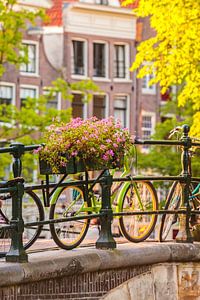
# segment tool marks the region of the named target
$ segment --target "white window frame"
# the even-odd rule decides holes
[[[11,87],[13,90],[11,103],[12,105],[16,105],[16,85],[13,83],[12,83],[1,81],[0,84],[0,86]]]
[[[83,105],[83,119],[89,118],[88,117],[88,103],[84,102]],[[76,90],[72,90],[71,93],[72,94],[84,94],[81,92]],[[83,96],[84,98],[84,95]]]
[[[142,139],[143,137],[143,131],[147,130],[151,131],[151,134],[149,135],[153,135],[155,131],[156,119],[156,114],[155,112],[151,112],[145,111],[143,110],[141,113],[141,125]],[[147,128],[142,126],[142,118],[148,116],[146,117],[151,117],[151,128]],[[144,153],[148,153],[149,151],[149,146],[145,145],[146,146],[142,146],[142,152]]]
[[[129,72],[130,64],[130,45],[126,43],[114,43],[113,49],[115,53],[115,47],[116,46],[125,46],[125,76],[124,78],[120,78],[114,77],[114,69],[115,67],[113,63],[113,80],[116,82],[122,82],[126,81],[127,83],[127,80],[131,81],[130,78],[130,70]],[[114,58],[115,56],[115,55],[114,53]]]
[[[32,72],[25,72],[20,70],[20,74],[24,76],[31,76],[29,77],[35,76],[39,76],[39,43],[37,41],[27,40],[22,40],[22,44],[34,45],[36,48],[35,47],[36,51],[35,53],[36,53],[35,61],[36,63],[35,69],[36,68],[35,72],[31,73]]]
[[[12,87],[13,91],[13,96],[11,101],[11,105],[16,105],[16,85],[13,83],[12,83],[1,81],[0,84],[2,86]],[[11,123],[7,123],[7,122],[0,121],[0,125],[4,126],[5,125],[10,128],[13,126],[13,120],[11,120]]]
[[[88,75],[88,43],[86,39],[83,39],[74,37],[74,39],[72,36],[71,43],[71,77],[75,79],[86,79]],[[73,41],[80,41],[84,43],[83,50],[84,48],[84,55],[83,59],[84,63],[84,75],[72,74],[73,66],[74,62],[73,47]]]
[[[22,93],[21,92],[21,90],[22,88],[27,89],[35,89],[36,91],[36,98],[40,97],[39,96],[39,87],[34,85],[30,85],[22,84],[21,86],[20,84],[20,89],[19,93]],[[19,94],[20,101],[20,106],[21,104],[21,95]]]
[[[156,85],[154,84],[150,86],[148,85],[150,84],[148,84],[151,79],[152,73],[151,75],[149,74],[148,74],[144,76],[141,81],[143,82],[141,82],[142,88],[142,94],[156,95]],[[143,85],[145,79],[146,79],[146,84],[144,88]]]
[[[57,105],[56,109],[59,110],[61,110],[61,93],[59,92],[54,92],[57,94],[57,98],[58,102],[57,100]],[[43,90],[43,95],[45,95],[44,91],[45,93],[45,91],[48,92],[49,88],[48,87],[44,87]]]
[[[130,129],[130,112],[129,114],[130,110],[130,95],[126,94],[115,94],[113,98],[113,109],[115,109],[115,104],[114,102],[116,98],[116,97],[120,96],[118,97],[126,97],[126,128]]]
[[[100,40],[94,40],[93,43],[93,47],[92,52],[93,50],[92,57],[93,55],[93,60],[92,64],[94,65],[94,58],[93,54],[94,52],[94,44],[98,43],[99,44],[104,44],[105,46],[105,77],[98,77],[94,76],[91,78],[95,81],[102,81],[109,80],[109,53],[108,49],[109,50],[108,42]],[[93,65],[92,67],[92,71],[94,71]]]
[[[141,80],[141,88],[142,94],[155,95],[156,95],[156,84],[154,84],[150,86],[149,87],[149,82],[153,77],[154,79],[154,75],[152,74],[146,74]],[[144,62],[143,66],[147,66],[149,65],[150,67],[151,63],[149,62]],[[145,82],[145,86],[143,88],[143,86]]]

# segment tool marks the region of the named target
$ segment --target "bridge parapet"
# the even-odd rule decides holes
[[[119,245],[117,249],[109,250],[101,250],[90,248],[80,248],[69,252],[64,250],[48,251],[28,254],[30,258],[28,263],[8,263],[1,262],[0,267],[0,299],[39,299],[73,299],[102,299],[104,296],[106,300],[119,299],[122,292],[128,295],[129,298],[120,297],[124,300],[134,299],[138,300],[147,299],[174,299],[189,299],[183,297],[192,293],[193,286],[196,286],[198,291],[200,290],[199,274],[200,268],[200,243],[191,244],[167,243],[162,244],[145,242],[140,244],[127,244]],[[139,298],[140,287],[144,293],[151,291],[151,297]],[[166,298],[168,292],[175,295],[180,298]],[[115,297],[119,291],[118,298]],[[120,289],[116,288],[120,285]]]

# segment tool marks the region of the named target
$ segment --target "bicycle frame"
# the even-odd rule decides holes
[[[200,183],[199,183],[192,192],[192,195],[189,196],[189,199],[190,201],[194,199],[195,198],[200,195]]]
[[[116,189],[111,195],[111,202],[112,208],[115,208],[115,212],[119,212],[122,205],[123,196],[128,186],[130,185],[130,182],[125,182],[123,183],[118,183],[118,185]],[[89,207],[84,207],[84,203],[82,206],[77,213],[77,214],[81,212],[99,213],[101,208],[101,196],[97,197],[93,192],[93,188],[96,183],[94,183],[89,187],[88,192],[91,202],[91,206]],[[57,187],[51,198],[50,202],[50,206],[51,205],[55,204],[60,193],[63,188],[63,186],[61,187]],[[129,173],[128,171],[124,171],[121,175],[120,178],[122,178],[128,175]],[[69,208],[73,206],[78,199],[77,197],[71,204]],[[65,182],[70,182],[74,183],[76,182],[71,179],[69,179]],[[116,205],[113,205],[116,197],[117,197]],[[84,189],[80,186],[79,187],[83,192],[84,194]],[[120,192],[124,190],[124,193]],[[120,196],[117,196],[118,192]]]

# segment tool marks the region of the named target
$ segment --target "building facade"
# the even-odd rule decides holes
[[[58,109],[64,109],[71,105],[73,117],[80,117],[85,118],[93,116],[103,118],[111,115],[121,120],[122,125],[128,128],[132,134],[148,139],[153,132],[159,117],[160,93],[156,86],[148,87],[148,75],[142,80],[136,79],[136,74],[128,71],[135,57],[137,44],[151,34],[148,24],[143,22],[141,26],[130,8],[122,8],[119,0],[67,0],[52,0],[53,6],[49,8],[50,2],[46,1],[47,12],[50,18],[50,23],[37,27],[29,28],[24,35],[23,43],[27,48],[29,59],[29,63],[21,65],[19,70],[10,65],[1,79],[0,86],[0,103],[12,103],[19,108],[27,97],[35,97],[46,92],[46,87],[51,85],[52,81],[59,77],[64,78],[68,83],[91,79],[100,87],[100,92],[94,94],[90,102],[85,104],[82,93],[72,91],[74,97],[71,104],[61,100],[59,93],[50,104]]]

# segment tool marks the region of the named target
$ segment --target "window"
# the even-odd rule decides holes
[[[153,74],[150,74],[146,75],[144,78],[143,76],[142,83],[142,93],[145,94],[156,94],[156,86],[155,84],[150,86],[149,85],[150,80],[154,78],[154,75]]]
[[[142,124],[141,128],[142,132],[142,139],[145,140],[149,140],[154,132],[155,122],[155,113],[145,112],[147,113],[142,113]],[[148,145],[144,145],[142,148],[144,152],[148,152],[149,147]]]
[[[106,45],[103,43],[94,43],[93,46],[93,76],[96,77],[106,77],[106,71],[105,67],[106,63]]]
[[[51,93],[48,89],[44,89],[43,93],[46,97],[47,95],[47,102],[46,107],[49,108],[60,109],[60,93],[56,92]]]
[[[83,98],[83,94],[73,94],[72,107],[72,114],[73,118],[75,118],[79,117],[84,119],[84,107]]]
[[[14,85],[10,85],[4,84],[6,85],[0,85],[0,103],[1,107],[3,105],[7,105],[14,104],[14,102],[15,94],[14,96],[15,90]],[[1,115],[5,117],[6,115],[6,110],[4,106],[2,109]],[[2,119],[1,121],[3,121]]]
[[[126,71],[125,73],[126,68],[125,63],[125,45],[115,45],[114,48],[114,77],[117,78],[125,78],[126,76]]]
[[[25,53],[27,53],[28,61],[27,63],[23,63],[20,65],[20,69],[21,73],[30,74],[37,74],[38,72],[38,59],[37,51],[38,49],[37,44],[33,43],[30,43],[26,42],[28,43],[23,43],[24,49],[25,49]],[[21,55],[24,55],[24,51],[23,54]]]
[[[114,99],[114,117],[116,120],[120,120],[121,123],[123,127],[127,127],[127,96],[116,96]]]
[[[108,0],[96,0],[96,4],[107,5],[108,5]]]
[[[106,117],[106,96],[104,95],[94,95],[93,98],[93,115],[97,117],[98,119],[102,119]]]
[[[21,106],[23,106],[25,102],[28,97],[31,98],[36,98],[37,96],[37,88],[27,87],[21,87],[20,90],[20,94]]]
[[[73,48],[72,51],[72,74],[77,75],[82,75],[80,76],[86,75],[86,54],[85,43],[86,42],[82,41],[73,40],[72,43]]]
[[[0,85],[0,105],[4,104],[8,105],[13,103],[12,102],[14,97],[14,90],[13,86],[8,86]]]

